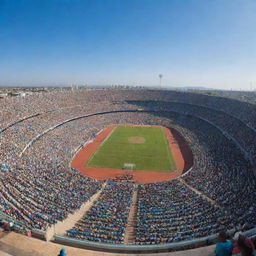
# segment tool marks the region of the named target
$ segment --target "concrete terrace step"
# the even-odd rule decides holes
[[[137,210],[138,206],[137,199],[138,192],[137,189],[138,185],[135,185],[132,199],[132,203],[130,209],[127,226],[126,227],[124,240],[124,244],[130,244],[134,242],[135,238],[135,233],[137,222]]]

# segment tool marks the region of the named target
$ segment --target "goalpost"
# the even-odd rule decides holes
[[[132,163],[124,163],[123,168],[121,169],[126,170],[135,170],[136,168],[136,164]]]

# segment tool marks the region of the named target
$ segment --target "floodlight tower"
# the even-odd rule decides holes
[[[160,79],[159,83],[161,89],[162,79],[163,75],[161,74],[159,74],[159,81]]]

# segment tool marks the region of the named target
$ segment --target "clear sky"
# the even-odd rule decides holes
[[[250,89],[251,85],[256,89],[256,0],[0,0],[0,85],[37,85],[78,84],[116,84],[159,85],[158,73],[163,73],[163,86],[202,86],[214,88],[232,89]]]

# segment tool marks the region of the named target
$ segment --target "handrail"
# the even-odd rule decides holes
[[[177,242],[161,244],[151,245],[137,245],[111,244],[95,242],[90,241],[86,240],[80,240],[62,236],[54,235],[54,239],[53,242],[66,245],[87,249],[93,249],[99,251],[115,252],[130,253],[148,253],[157,252],[172,251],[183,250],[187,248],[192,248],[201,246],[209,244],[217,238],[217,233],[209,236],[200,238],[196,238],[192,240],[188,240]]]
[[[66,245],[69,245],[81,248],[92,249],[100,251],[130,253],[143,253],[162,252],[182,250],[204,246],[209,245],[215,243],[217,238],[218,234],[214,234],[199,238],[195,238],[190,240],[186,240],[178,242],[167,243],[163,244],[147,245],[138,245],[130,244],[132,245],[116,244],[111,244],[95,242],[90,241],[86,240],[80,240],[72,238],[56,235],[54,235],[54,240],[53,242]],[[244,232],[247,237],[256,237],[256,227]],[[227,231],[228,234],[233,235],[235,231],[234,229]]]

